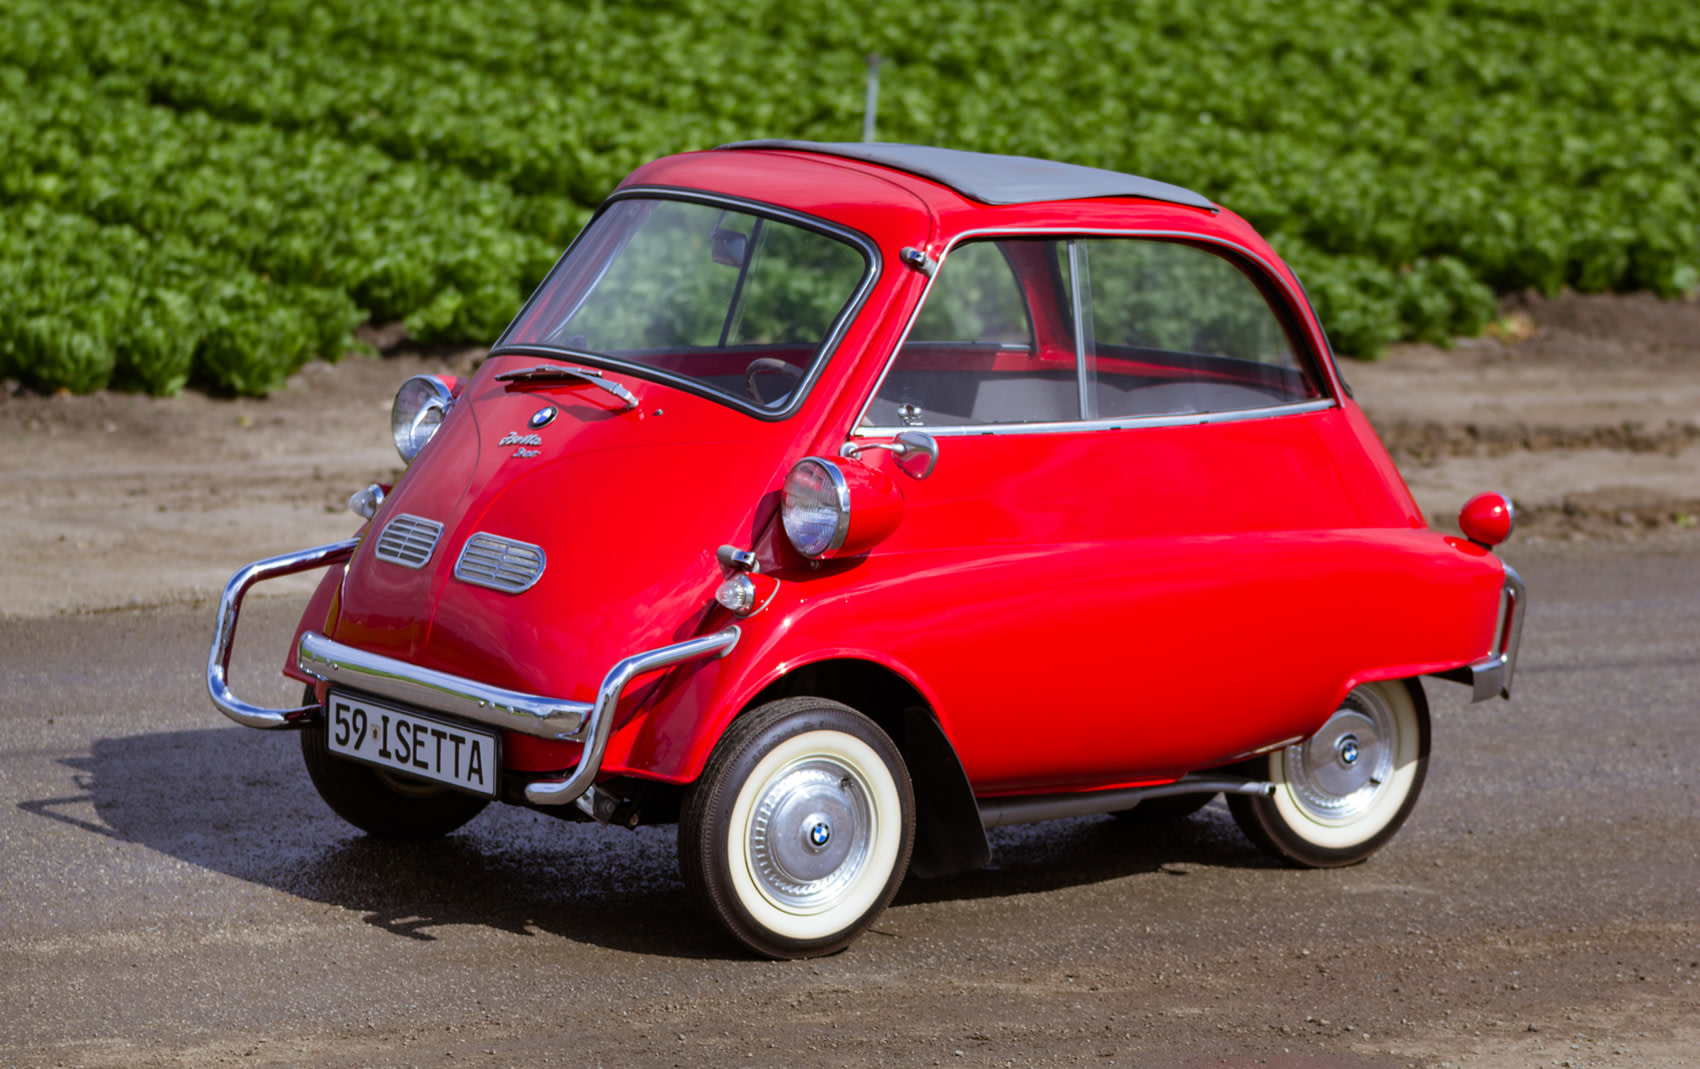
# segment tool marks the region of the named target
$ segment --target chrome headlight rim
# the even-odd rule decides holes
[[[788,540],[799,553],[812,560],[828,559],[843,547],[849,529],[851,510],[851,495],[847,480],[836,462],[817,456],[808,456],[798,461],[787,474],[781,494],[781,520]],[[823,545],[821,538],[805,539],[799,532],[798,525],[793,522],[793,510],[791,503],[793,482],[803,470],[811,468],[820,469],[833,500],[825,503],[833,507],[836,515],[833,529]]]
[[[409,465],[434,435],[453,403],[453,396],[449,386],[439,375],[421,374],[408,378],[398,390],[392,404],[391,419],[392,439],[403,462]]]

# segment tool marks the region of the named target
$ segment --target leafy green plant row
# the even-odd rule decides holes
[[[414,335],[424,340],[488,337],[501,328],[556,254],[550,245],[513,225],[524,204],[504,187],[414,163],[399,163],[374,149],[260,125],[220,122],[200,112],[179,113],[61,79],[36,84],[0,67],[0,196],[11,208],[2,263],[7,279],[0,361],[6,372],[46,387],[97,388],[108,382],[170,393],[191,376],[223,390],[263,394],[312,355],[336,356],[349,342],[348,331],[363,320],[406,318]]]
[[[364,316],[410,319],[424,336],[487,341],[517,305],[518,296],[624,172],[653,156],[755,136],[848,140],[859,135],[864,53],[882,53],[881,138],[1050,157],[1142,173],[1196,188],[1251,219],[1298,269],[1340,349],[1369,357],[1397,338],[1444,339],[1478,330],[1493,310],[1493,291],[1527,287],[1689,291],[1700,274],[1700,8],[1667,0],[1620,6],[1597,0],[1298,0],[1210,5],[1192,0],[1074,0],[1039,11],[1015,0],[961,4],[660,0],[636,6],[557,0],[518,5],[476,0],[450,5],[393,0],[11,0],[0,18],[0,204],[38,203],[157,240],[174,233],[277,284],[340,291]]]
[[[251,394],[265,393],[312,356],[336,359],[362,314],[341,290],[303,284],[276,284],[244,269],[238,259],[173,238],[154,243],[127,226],[104,226],[82,215],[58,212],[38,203],[0,208],[0,290],[9,298],[0,305],[0,374],[17,376],[41,388],[85,392],[110,385],[160,394],[175,392],[193,377],[219,390]]]

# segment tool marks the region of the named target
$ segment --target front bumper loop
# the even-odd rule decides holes
[[[302,633],[295,659],[301,671],[320,680],[511,731],[583,744],[578,764],[568,776],[536,781],[526,787],[527,800],[540,805],[564,805],[576,801],[595,782],[611,734],[617,702],[637,677],[702,656],[726,657],[739,641],[740,628],[732,625],[715,633],[636,654],[619,662],[603,677],[594,702],[586,703],[510,690],[350,647],[312,631]],[[216,707],[243,726],[272,729],[302,726],[321,710],[319,705],[273,710],[243,702],[232,693],[226,678],[243,595],[257,582],[346,562],[358,544],[357,539],[254,562],[233,575],[222,596],[207,672],[208,690]]]
[[[568,777],[531,782],[525,789],[526,799],[536,805],[562,805],[574,802],[592,785],[598,773],[613,725],[615,707],[620,697],[633,680],[646,673],[710,654],[722,658],[731,652],[740,638],[740,629],[734,625],[709,635],[656,649],[629,657],[616,664],[604,678],[588,721],[582,729],[585,740],[578,765]]]
[[[631,656],[619,662],[605,675],[593,704],[512,691],[347,646],[310,631],[302,634],[296,662],[302,671],[334,685],[345,686],[504,729],[561,741],[574,741],[584,744],[575,771],[563,778],[537,780],[526,787],[526,799],[537,805],[563,805],[576,801],[595,781],[612,730],[615,707],[632,680],[647,673],[710,654],[721,657],[731,652],[741,634],[736,625],[714,633]]]
[[[215,634],[209,654],[206,677],[209,694],[216,707],[234,722],[253,728],[274,729],[300,726],[321,708],[317,705],[278,709],[254,705],[237,698],[228,684],[228,672],[237,622],[244,596],[256,583],[297,573],[344,563],[351,558],[360,539],[344,541],[272,557],[251,563],[233,575],[223,590],[218,607]]]

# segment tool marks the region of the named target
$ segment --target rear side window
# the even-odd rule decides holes
[[[964,243],[950,253],[863,422],[871,426],[947,427],[1178,416],[1254,410],[1314,400],[1321,395],[1284,322],[1256,282],[1230,260],[1198,246],[1150,239],[1084,237],[994,240]]]
[[[1227,412],[1316,399],[1320,394],[1297,357],[1292,339],[1255,283],[1234,264],[1205,249],[1177,243],[1124,239],[1092,239],[1071,242],[1058,251],[1065,274],[1071,274],[1087,332],[1081,342],[1090,418]]]

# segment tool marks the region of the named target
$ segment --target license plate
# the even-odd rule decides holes
[[[327,703],[327,734],[330,752],[367,764],[437,782],[485,797],[495,797],[500,768],[497,734],[350,695],[332,692]]]

